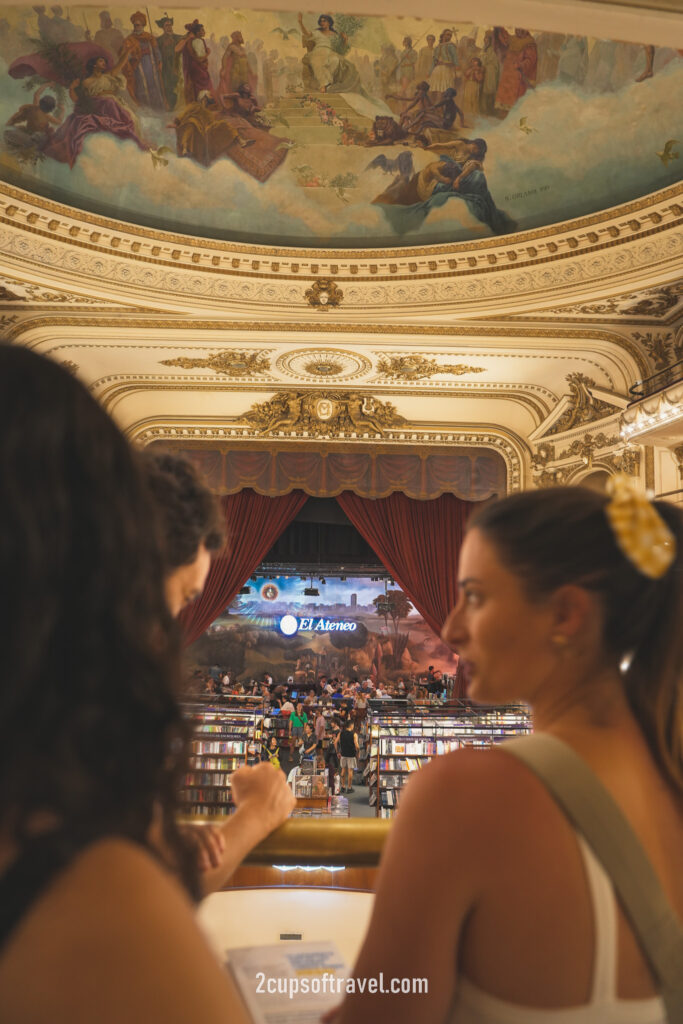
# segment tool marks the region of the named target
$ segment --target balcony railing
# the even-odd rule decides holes
[[[671,385],[683,381],[683,359],[664,369],[657,372],[649,377],[637,382],[628,390],[633,397],[630,405],[663,390]]]
[[[243,863],[249,865],[290,865],[309,864],[354,867],[376,867],[392,823],[390,820],[370,819],[352,819],[325,822],[321,820],[289,820],[276,830],[248,854]]]
[[[661,493],[655,495],[655,498],[665,500],[673,504],[679,505],[683,505],[683,488]]]

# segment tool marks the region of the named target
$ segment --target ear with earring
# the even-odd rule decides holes
[[[566,649],[569,645],[569,639],[567,635],[562,633],[554,633],[551,637],[551,642],[556,649],[561,650]]]
[[[631,649],[624,652],[621,657],[619,663],[619,672],[623,677],[628,673],[635,656],[635,650]]]

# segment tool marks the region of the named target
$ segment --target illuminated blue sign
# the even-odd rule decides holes
[[[298,631],[311,632],[355,632],[358,625],[355,620],[341,620],[322,617],[297,617],[291,614],[287,614],[281,617],[279,624],[280,631],[286,636],[294,636]]]

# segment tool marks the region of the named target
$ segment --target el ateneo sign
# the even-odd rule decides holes
[[[353,632],[357,630],[358,623],[353,620],[332,619],[321,617],[298,617],[291,614],[286,614],[279,620],[279,629],[286,636],[292,636],[299,632]]]

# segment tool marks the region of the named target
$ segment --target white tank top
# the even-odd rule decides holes
[[[585,841],[579,836],[579,843],[583,858],[593,906],[596,942],[591,997],[589,1003],[568,1008],[540,1009],[507,1002],[488,994],[463,977],[459,978],[451,1019],[454,1024],[666,1024],[667,1019],[663,1002],[659,997],[644,999],[618,999],[616,995],[617,969],[617,907],[611,881]]]

